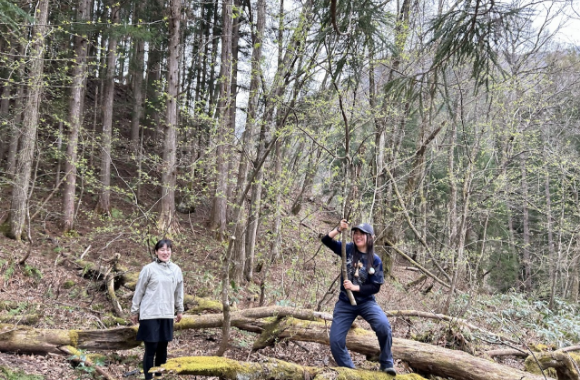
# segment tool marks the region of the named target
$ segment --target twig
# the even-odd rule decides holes
[[[71,346],[61,346],[57,348],[65,353],[73,356],[66,359],[72,361],[79,364],[83,364],[87,366],[95,369],[97,373],[99,373],[103,377],[108,380],[116,380],[112,377],[101,368],[91,361],[89,358],[82,354],[82,352]]]

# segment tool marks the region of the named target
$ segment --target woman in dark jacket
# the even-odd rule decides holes
[[[184,309],[183,302],[183,276],[179,266],[171,262],[172,244],[170,240],[165,239],[158,241],[155,247],[155,261],[143,267],[139,275],[133,298],[131,310],[131,322],[140,323],[136,339],[144,342],[145,350],[143,361],[143,369],[146,380],[152,379],[153,375],[148,372],[150,368],[166,363],[168,342],[173,339],[173,323],[181,320]]]
[[[331,351],[336,362],[339,366],[355,368],[346,346],[346,336],[354,320],[360,315],[368,322],[378,338],[381,351],[379,358],[381,370],[392,376],[396,376],[391,349],[392,343],[391,327],[387,317],[375,300],[374,294],[378,293],[384,281],[382,262],[378,255],[374,254],[374,231],[371,225],[364,223],[352,227],[352,236],[353,242],[346,244],[347,278],[342,278],[341,291],[333,313],[333,320],[330,332],[330,343]],[[336,254],[341,256],[342,242],[333,239],[349,226],[345,220],[341,220],[339,227],[335,228],[322,238],[322,242]],[[357,304],[352,306],[345,290],[351,291]]]

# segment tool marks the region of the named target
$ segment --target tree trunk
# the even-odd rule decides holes
[[[177,105],[179,78],[178,66],[179,54],[181,6],[181,0],[171,0],[170,5],[171,13],[169,21],[169,47],[167,63],[168,68],[167,77],[167,98],[165,128],[165,136],[161,185],[161,190],[160,211],[158,225],[159,229],[163,231],[168,231],[172,230],[173,219],[175,212],[175,199],[176,173],[177,169],[176,164],[176,158],[177,142],[176,135],[178,110]]]
[[[10,129],[12,129],[9,123],[3,122],[9,120],[10,104],[13,87],[10,83],[10,80],[13,80],[13,76],[6,67],[2,72],[3,87],[0,99],[0,120],[3,120],[0,130],[2,134],[0,145],[0,162],[3,160],[5,155],[8,150],[11,133]],[[5,66],[9,67],[15,59],[8,57],[6,59]],[[12,45],[9,51],[9,56],[15,55],[15,49]],[[0,49],[5,52],[6,46],[2,43],[3,39],[0,39]]]
[[[293,204],[291,208],[291,212],[296,215],[300,212],[304,199],[305,194],[309,194],[312,189],[313,181],[319,165],[321,156],[322,150],[313,143],[311,149],[312,149],[308,158],[308,162],[306,166],[306,171],[303,183],[300,191]]]
[[[96,208],[97,212],[101,213],[110,214],[111,209],[110,198],[111,192],[110,185],[111,187],[112,139],[114,98],[115,90],[115,77],[117,50],[117,37],[114,32],[110,29],[109,42],[107,54],[106,83],[104,93],[104,99],[102,105],[103,114],[102,125],[101,151],[100,158],[101,163],[100,168],[100,189],[98,202]],[[118,4],[111,7],[111,26],[114,27],[119,21],[119,16],[120,8]]]
[[[222,38],[220,88],[219,113],[219,123],[217,132],[216,167],[216,182],[209,227],[216,232],[216,238],[222,239],[226,231],[227,192],[228,172],[229,146],[232,136],[230,114],[229,108],[232,102],[231,86],[232,80],[232,30],[233,0],[224,0],[222,4],[223,27]]]
[[[523,277],[524,290],[528,293],[532,291],[532,281],[531,277],[532,271],[531,267],[530,238],[529,213],[528,204],[528,197],[527,171],[525,159],[527,155],[523,154],[520,160],[521,170],[521,181],[522,203],[523,240],[522,255]]]
[[[282,175],[282,164],[283,158],[281,146],[283,142],[277,141],[275,149],[275,156],[274,177],[276,180],[277,189],[276,193],[274,221],[273,226],[273,240],[271,246],[270,262],[271,261],[277,260],[280,254],[281,236],[283,202],[282,201],[281,181]],[[267,279],[265,274],[261,286],[263,290]],[[261,299],[262,303],[263,299]]]
[[[149,43],[147,52],[148,58],[147,65],[146,102],[145,110],[146,114],[145,123],[145,128],[142,132],[148,139],[156,140],[162,112],[159,111],[163,108],[159,94],[163,92],[161,81],[162,44],[158,39]],[[165,2],[161,0],[154,0],[146,3],[148,8],[149,20],[153,23],[164,18],[165,16],[163,11],[165,7]],[[157,26],[151,25],[151,33],[166,33],[164,31],[159,30]]]
[[[245,127],[243,134],[237,182],[237,193],[241,192],[246,187],[250,153],[251,153],[257,121],[258,102],[260,93],[261,75],[262,44],[265,27],[266,0],[258,0],[257,7],[257,19],[256,28],[252,36],[252,42],[253,46],[251,62],[251,74],[247,115]],[[245,249],[245,230],[240,228],[236,237],[235,246],[233,256],[232,279],[238,283],[243,280],[244,268],[246,258]],[[241,212],[245,213],[245,199],[242,199]]]
[[[144,55],[145,43],[143,39],[137,39],[135,42],[135,50],[131,61],[132,79],[133,101],[133,110],[131,118],[131,145],[134,153],[138,156],[140,149],[140,123],[143,111],[143,98],[144,94],[143,83],[143,77],[145,54]],[[136,9],[135,14],[136,18],[142,17],[144,6],[144,2],[138,2],[136,5]]]
[[[232,36],[231,40],[232,46],[232,59],[231,90],[230,89],[231,104],[228,110],[230,113],[229,118],[231,133],[235,135],[236,122],[237,100],[237,90],[238,86],[237,79],[239,59],[239,55],[240,25],[242,20],[241,15],[243,11],[243,5],[241,0],[234,0],[233,11],[233,15]],[[226,223],[230,222],[233,214],[232,207],[235,203],[236,197],[235,195],[236,191],[237,183],[231,180],[234,175],[234,169],[236,162],[233,156],[235,150],[232,146],[230,155],[228,155],[227,195],[226,197],[228,201],[226,215]]]
[[[39,0],[35,23],[32,30],[32,47],[30,55],[29,86],[22,126],[22,142],[15,172],[10,211],[10,235],[19,242],[23,236],[28,208],[28,195],[34,151],[36,143],[36,135],[39,118],[39,110],[43,83],[44,53],[45,45],[44,40],[47,29],[47,24],[49,9],[49,0]]]
[[[255,246],[260,212],[261,204],[263,171],[255,173],[255,179],[251,186],[251,197],[248,214],[248,220],[245,241],[245,262],[241,263],[243,267],[243,272],[247,281],[251,281],[253,274],[253,267]],[[262,124],[259,138],[257,154],[258,159],[263,156],[265,149],[265,143],[266,125]]]
[[[545,172],[545,184],[544,182],[546,201],[546,226],[548,241],[548,248],[550,287],[549,308],[552,309],[554,305],[554,301],[556,288],[557,274],[557,259],[554,248],[554,243],[552,225],[551,193],[550,190],[550,173],[548,169]]]
[[[280,50],[279,55],[284,57],[278,60],[278,65],[271,89],[265,96],[268,99],[266,109],[264,110],[257,157],[261,157],[260,152],[262,141],[265,141],[266,132],[268,127],[274,119],[275,111],[280,108],[280,101],[287,85],[287,81],[290,74],[294,69],[294,65],[303,52],[307,34],[310,29],[312,15],[310,11],[312,4],[308,2],[303,6],[299,19],[299,23],[294,30],[289,42],[284,53]],[[262,185],[262,173],[257,173],[254,187],[252,190],[252,197],[250,205],[248,228],[246,235],[246,262],[244,271],[247,280],[251,280],[253,268],[251,267],[254,259],[255,240],[257,232],[260,209]],[[277,123],[280,126],[285,118],[278,114]],[[294,94],[294,100],[298,93],[296,88]]]
[[[83,120],[83,99],[85,92],[86,85],[87,67],[86,63],[87,59],[88,36],[85,34],[75,36],[75,63],[72,73],[73,78],[69,110],[69,133],[67,145],[65,168],[65,181],[63,191],[63,232],[67,232],[74,228],[74,224],[75,197],[78,157],[78,140]],[[90,8],[91,0],[82,0],[77,11],[77,20],[81,25],[88,20],[90,16]]]
[[[15,99],[15,103],[13,107],[13,121],[10,125],[10,140],[8,149],[7,168],[8,175],[12,178],[14,178],[16,169],[18,149],[22,133],[22,123],[24,111],[26,107],[25,90],[26,86],[22,85],[16,87],[17,88]],[[25,82],[25,65],[21,63],[18,68],[20,81]],[[26,48],[27,44],[23,43],[20,43],[19,51],[19,55],[23,57],[25,56]]]

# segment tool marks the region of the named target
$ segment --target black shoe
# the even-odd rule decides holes
[[[381,368],[381,372],[382,371],[392,376],[396,376],[397,374],[396,370],[392,367],[387,367],[389,368]]]

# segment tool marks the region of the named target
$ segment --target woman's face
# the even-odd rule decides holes
[[[366,234],[361,231],[357,229],[355,229],[353,233],[353,239],[354,243],[358,250],[362,252],[366,252],[367,244],[367,234]]]
[[[172,253],[171,248],[167,247],[167,245],[163,245],[162,247],[157,250],[156,249],[156,254],[159,260],[165,262],[169,261]]]

